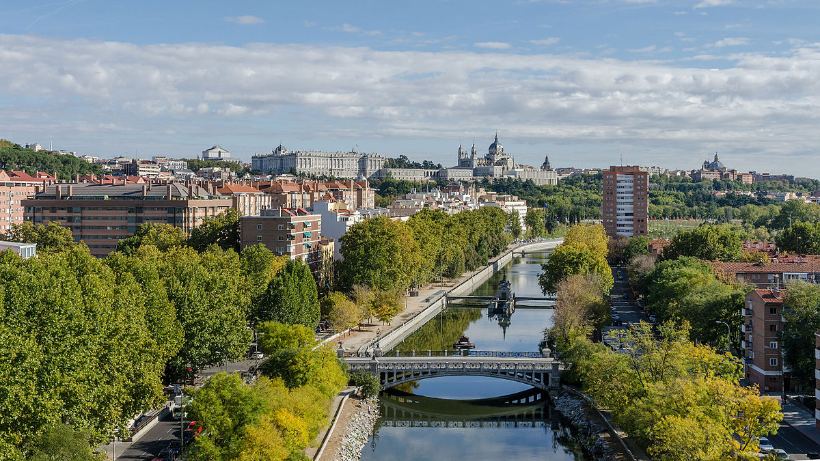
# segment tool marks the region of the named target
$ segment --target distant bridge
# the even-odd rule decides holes
[[[483,351],[470,351],[464,354],[449,352],[430,352],[425,355],[395,356],[349,357],[343,358],[350,369],[366,371],[378,376],[383,389],[391,388],[403,383],[444,376],[482,376],[503,379],[522,383],[544,390],[559,387],[561,368],[560,362],[551,357],[544,357],[537,353],[526,353]]]

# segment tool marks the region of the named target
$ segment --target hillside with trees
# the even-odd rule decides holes
[[[75,175],[96,174],[102,173],[99,165],[89,163],[84,160],[69,154],[62,154],[42,150],[37,152],[6,140],[0,139],[0,170],[22,170],[34,175],[37,171],[41,171],[56,175],[58,179],[73,179]]]

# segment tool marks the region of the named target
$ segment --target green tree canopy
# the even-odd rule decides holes
[[[778,248],[783,251],[801,254],[820,254],[820,222],[796,222],[783,230],[776,238]]]
[[[102,173],[99,165],[89,163],[84,160],[73,155],[61,154],[44,150],[35,151],[7,141],[0,143],[0,169],[9,170],[23,170],[30,174],[35,174],[38,170],[56,175],[59,180],[73,180],[75,175],[96,174]]]
[[[578,274],[593,274],[599,277],[603,291],[607,294],[614,284],[614,280],[609,266],[604,255],[596,254],[588,247],[564,243],[554,250],[547,261],[542,267],[543,271],[539,278],[539,283],[544,293],[555,293],[561,280],[571,275]]]
[[[199,252],[203,252],[210,246],[215,244],[225,250],[232,249],[239,252],[240,238],[239,232],[240,218],[239,214],[235,209],[231,209],[215,217],[206,218],[201,225],[193,229],[187,243]]]
[[[74,239],[70,229],[61,225],[55,221],[48,222],[47,224],[34,224],[28,221],[18,224],[12,224],[11,228],[3,238],[8,241],[27,243],[37,243],[37,252],[46,252],[61,251],[69,249],[74,245]]]
[[[341,285],[347,289],[359,283],[383,290],[397,289],[404,290],[411,286],[420,262],[420,254],[417,243],[413,238],[412,232],[405,223],[393,221],[386,217],[380,216],[357,223],[349,229],[341,239],[341,252],[345,263],[341,267]]]
[[[705,260],[735,261],[741,259],[743,254],[742,245],[742,233],[734,226],[727,224],[721,225],[702,225],[694,229],[682,232],[673,237],[669,245],[663,250],[663,259],[673,259],[683,256],[690,256]]]
[[[309,267],[300,260],[289,260],[281,270],[272,278],[264,295],[259,303],[255,308],[254,319],[258,321],[272,320],[283,323],[305,325],[312,328],[317,327],[320,317],[320,309],[316,284]]]
[[[153,245],[163,252],[172,247],[181,246],[186,243],[187,237],[182,229],[166,223],[143,223],[137,228],[137,232],[134,235],[119,241],[117,245],[117,250],[126,254],[131,254],[142,245],[147,244]]]
[[[34,444],[36,448],[29,461],[102,461],[104,456],[93,451],[90,445],[90,437],[83,432],[74,430],[71,426],[63,424],[56,424],[46,428]]]
[[[783,332],[783,344],[786,362],[791,366],[793,378],[805,384],[814,383],[815,355],[814,340],[816,331],[820,330],[820,286],[803,282],[793,282],[787,286],[783,315],[786,321]]]

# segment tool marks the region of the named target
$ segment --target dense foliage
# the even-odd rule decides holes
[[[284,266],[271,280],[265,293],[261,298],[259,304],[254,307],[253,317],[255,322],[272,320],[288,324],[299,324],[314,328],[318,325],[320,318],[320,309],[316,284],[310,269],[302,260],[289,260]]]
[[[314,440],[320,429],[327,421],[330,401],[346,383],[348,379],[333,351],[327,348],[314,349],[315,342],[312,330],[300,325],[287,325],[274,322],[260,324],[260,347],[272,358],[262,367],[265,375],[251,385],[244,384],[237,375],[217,374],[201,388],[192,392],[193,400],[188,411],[191,418],[204,429],[189,447],[187,460],[285,460],[304,459],[303,450]]]
[[[214,160],[192,159],[180,159],[187,162],[188,169],[196,173],[201,169],[211,167],[227,168],[235,173],[240,174],[244,173],[246,170],[245,166],[239,162]]]
[[[737,331],[742,320],[740,313],[744,303],[745,287],[726,283],[717,278],[710,265],[695,258],[682,257],[678,259],[665,261],[656,265],[647,276],[645,296],[647,309],[656,315],[659,321],[673,321],[679,324],[686,322],[691,325],[692,339],[708,344],[719,345],[725,349],[735,346],[734,338],[727,338],[727,324],[731,332]]]
[[[783,344],[786,362],[792,367],[792,378],[809,388],[813,388],[815,364],[815,332],[820,330],[820,286],[803,282],[794,282],[789,284],[784,302],[785,327],[783,331]]]
[[[52,221],[44,225],[35,225],[29,221],[18,224],[12,224],[10,229],[2,238],[7,241],[26,243],[33,243],[37,244],[37,251],[41,253],[47,252],[60,251],[71,248],[75,242],[70,228],[60,225],[57,221]]]
[[[22,170],[34,175],[37,171],[41,171],[56,175],[58,179],[66,180],[73,179],[76,175],[97,174],[101,173],[100,166],[86,161],[69,154],[61,154],[44,150],[35,151],[4,140],[0,140],[0,155],[0,170]]]
[[[705,260],[735,261],[741,259],[743,255],[743,235],[736,227],[728,224],[720,225],[711,225],[705,224],[691,230],[682,232],[673,237],[670,243],[663,251],[663,258],[668,260],[684,256],[694,257]]]
[[[556,248],[542,267],[543,271],[539,278],[539,283],[544,293],[555,293],[561,280],[571,275],[578,274],[584,275],[589,274],[595,275],[600,282],[602,291],[608,294],[614,283],[612,272],[607,260],[608,250],[608,239],[602,226],[597,225],[577,225],[570,228],[565,236],[563,244]]]
[[[399,157],[386,159],[385,168],[401,168],[424,169],[441,169],[443,165],[431,162],[433,161],[425,160],[421,162],[416,161],[412,161],[405,155],[400,155]]]
[[[621,337],[622,347],[618,353],[599,343],[591,343],[584,328],[574,330],[558,343],[563,358],[572,364],[572,374],[583,383],[584,390],[600,405],[611,411],[615,422],[644,447],[653,459],[670,460],[757,459],[758,437],[776,432],[782,416],[777,399],[759,396],[757,388],[739,386],[738,381],[742,374],[742,364],[729,354],[719,354],[709,347],[689,342],[688,324],[676,325],[670,322],[660,325],[656,333],[647,322],[632,326]]]
[[[203,251],[211,245],[215,244],[226,250],[231,248],[239,252],[240,238],[239,232],[240,220],[239,214],[235,209],[231,209],[226,212],[214,217],[209,217],[204,220],[202,224],[192,230],[188,242],[189,245],[198,251]]]

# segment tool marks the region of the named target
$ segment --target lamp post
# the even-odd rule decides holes
[[[729,346],[727,350],[731,352],[731,328],[729,324],[727,322],[719,320],[716,320],[715,323],[718,324],[722,324],[726,326],[727,330],[727,341]]]

